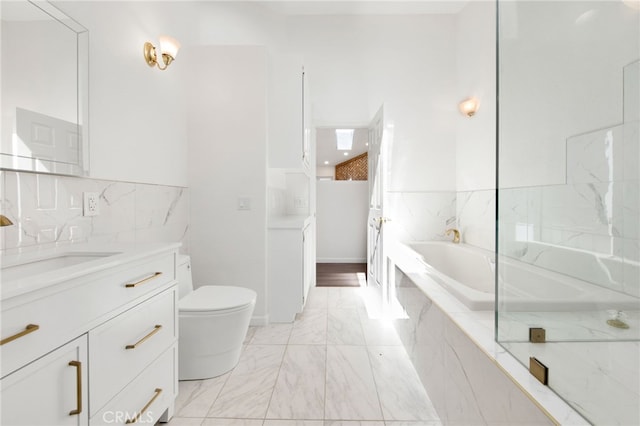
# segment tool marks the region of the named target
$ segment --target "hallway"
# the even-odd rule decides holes
[[[304,312],[291,324],[275,324],[265,327],[251,327],[245,341],[245,347],[239,363],[234,370],[220,377],[207,380],[180,382],[175,414],[170,426],[435,426],[441,423],[393,327],[382,320],[370,319],[363,299],[366,289],[351,287],[312,287]]]

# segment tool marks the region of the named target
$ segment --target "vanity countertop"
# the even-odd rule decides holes
[[[107,243],[86,243],[81,244],[68,244],[44,248],[30,248],[12,253],[6,253],[0,256],[0,300],[4,300],[39,290],[93,273],[120,266],[126,263],[164,252],[176,250],[180,247],[181,243],[147,243],[143,244]]]
[[[312,216],[306,215],[284,215],[280,216],[273,216],[268,219],[268,229],[304,229],[310,222]]]

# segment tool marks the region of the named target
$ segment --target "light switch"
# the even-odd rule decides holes
[[[239,197],[237,201],[237,210],[251,210],[251,199],[247,197]]]

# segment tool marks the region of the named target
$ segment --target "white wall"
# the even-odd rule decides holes
[[[479,111],[472,117],[467,117],[457,112],[455,121],[456,133],[456,186],[458,191],[485,190],[495,188],[496,144],[495,130],[496,126],[496,75],[496,44],[495,27],[496,1],[474,1],[468,3],[457,16],[456,28],[457,32],[456,48],[457,58],[457,102],[474,95],[480,102]]]
[[[284,18],[276,15],[260,4],[247,2],[118,1],[62,1],[54,0],[54,4],[89,29],[90,61],[90,111],[91,177],[125,181],[187,186],[187,140],[185,90],[184,84],[189,71],[182,60],[182,50],[168,71],[148,68],[143,58],[142,51],[144,42],[150,41],[156,45],[158,36],[168,34],[178,39],[184,48],[196,46],[219,45],[257,45],[276,46],[282,44]]]
[[[317,188],[317,261],[323,263],[366,263],[366,239],[368,207],[368,181],[317,181]]]
[[[291,49],[303,53],[305,60],[305,67],[313,84],[312,100],[315,125],[336,125],[369,122],[384,102],[386,121],[394,125],[394,137],[391,156],[390,189],[397,191],[426,190],[449,190],[455,187],[455,124],[457,103],[455,84],[455,15],[385,16],[358,15],[354,16],[295,16],[287,19],[287,32]]]
[[[181,58],[187,70],[186,79],[188,113],[189,165],[189,179],[191,199],[190,238],[194,282],[196,286],[205,284],[236,285],[253,289],[259,294],[254,313],[254,320],[264,320],[267,314],[266,297],[266,167],[267,163],[266,142],[266,102],[267,74],[266,49],[258,46],[210,46],[185,49]],[[237,210],[237,204],[240,197],[250,198],[251,210]]]
[[[178,60],[169,70],[163,72],[149,68],[143,58],[142,47],[145,41],[150,41],[157,45],[157,36],[176,32],[175,20],[152,7],[141,2],[55,2],[59,7],[89,30],[90,63],[89,78],[89,98],[90,120],[89,125],[91,177],[127,181],[186,186],[186,126],[182,84],[184,68]]]
[[[503,15],[500,44],[500,108],[501,112],[500,157],[500,187],[557,184],[566,183],[566,139],[571,136],[622,123],[622,68],[640,56],[639,13],[622,2],[608,2],[576,1],[572,2],[504,2],[501,9]]]
[[[329,177],[333,179],[335,176],[335,166],[326,166],[322,167],[318,166],[316,169],[316,176],[319,177]]]
[[[468,3],[459,13],[456,20],[457,86],[458,102],[470,96],[476,97],[480,103],[479,111],[472,117],[467,117],[458,112],[456,116],[456,207],[457,227],[461,232],[464,243],[490,250],[495,248],[495,215],[496,143],[496,31],[496,1],[475,1]]]

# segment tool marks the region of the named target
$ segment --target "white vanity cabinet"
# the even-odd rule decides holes
[[[2,407],[0,420],[1,425],[87,425],[89,420],[87,405],[87,336],[83,335],[31,363],[2,379],[0,395],[2,402]]]
[[[305,304],[309,288],[313,281],[312,270],[313,253],[310,246],[312,240],[309,236],[311,218],[293,217],[280,217],[271,221],[268,232],[268,255],[269,307],[269,321],[278,323],[285,322],[293,322],[296,314],[302,312]]]
[[[172,414],[177,388],[177,292],[176,269],[177,244],[124,248],[112,255],[46,273],[2,283],[0,364],[2,373],[1,425],[64,424],[122,424],[134,422],[153,424],[159,420],[167,421]]]

